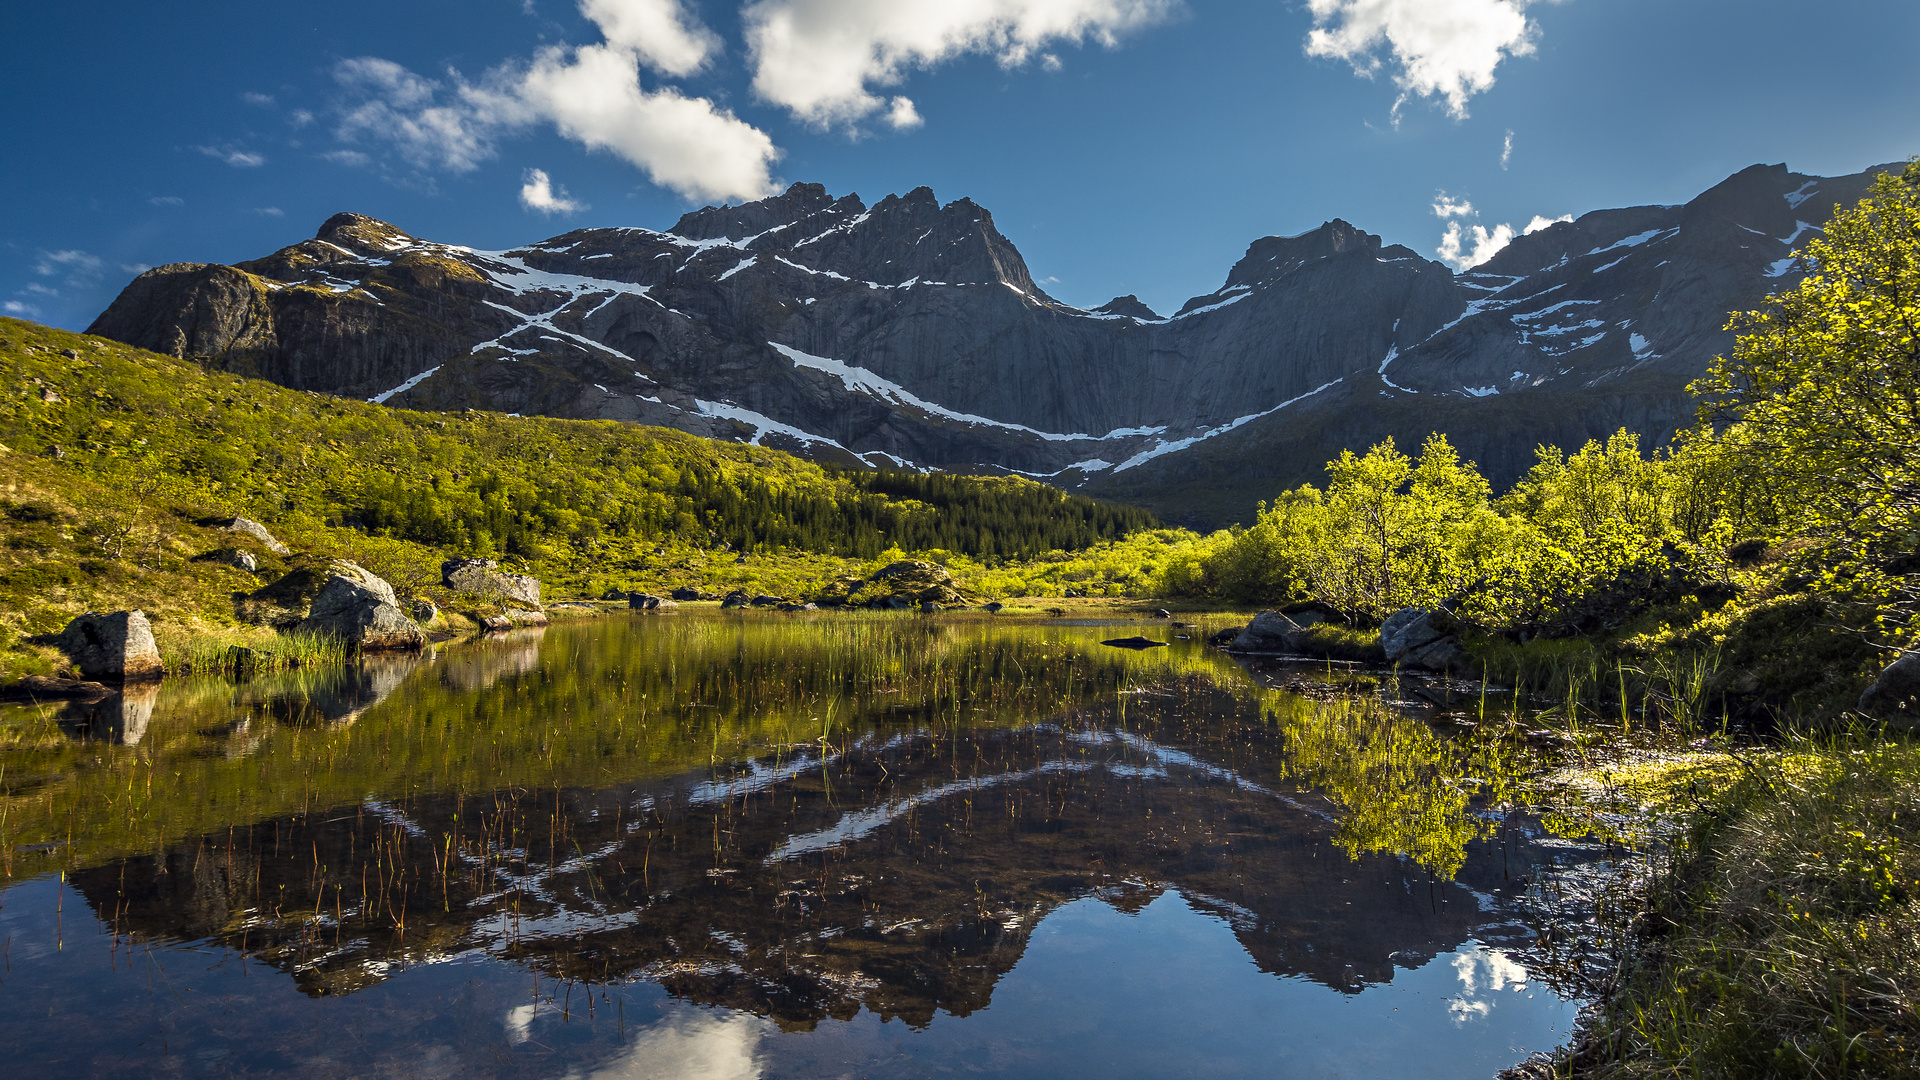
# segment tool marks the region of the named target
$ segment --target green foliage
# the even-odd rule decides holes
[[[1802,255],[1809,272],[1797,287],[1770,297],[1759,310],[1737,314],[1728,327],[1740,333],[1732,357],[1720,359],[1692,389],[1703,397],[1702,421],[1727,423],[1723,431],[1696,433],[1700,456],[1750,478],[1756,489],[1740,507],[1752,524],[1774,536],[1794,535],[1809,541],[1797,560],[1833,589],[1906,600],[1902,617],[1911,618],[1915,593],[1910,566],[1920,545],[1920,162],[1898,177],[1882,174],[1858,206],[1838,212]]]

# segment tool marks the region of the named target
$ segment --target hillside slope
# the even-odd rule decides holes
[[[942,548],[990,559],[1088,547],[1153,525],[1151,517],[1016,478],[843,474],[775,450],[706,440],[668,429],[480,413],[426,414],[289,389],[95,338],[0,318],[0,651],[27,635],[53,633],[83,609],[141,607],[163,622],[199,626],[232,625],[234,595],[258,588],[286,566],[285,558],[218,526],[238,514],[263,522],[297,552],[349,558],[373,569],[407,595],[437,596],[441,559],[474,555],[506,559],[548,582],[550,597],[597,596],[602,590],[668,583],[799,591],[894,549]],[[251,574],[216,556],[237,547],[255,556],[260,568]]]

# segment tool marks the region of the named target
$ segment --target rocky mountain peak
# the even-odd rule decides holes
[[[1378,252],[1382,246],[1381,237],[1363,231],[1341,219],[1334,219],[1313,230],[1291,237],[1268,236],[1252,242],[1245,256],[1231,269],[1227,284],[1252,286],[1295,271],[1313,262],[1357,251]]]
[[[790,225],[833,208],[836,202],[819,183],[795,183],[780,195],[738,205],[709,206],[683,215],[669,232],[691,240],[727,239],[736,241],[763,234],[782,226]],[[848,196],[857,204],[858,196]]]
[[[1096,314],[1130,317],[1148,321],[1158,321],[1163,318],[1132,294],[1117,297],[1098,307],[1090,310]]]
[[[341,212],[327,219],[316,233],[315,239],[364,254],[384,253],[414,243],[413,238],[391,224],[369,216],[350,212]]]

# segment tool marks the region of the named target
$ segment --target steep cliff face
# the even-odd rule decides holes
[[[1337,219],[1300,236],[1256,239],[1219,288],[1164,318],[1129,296],[1087,312],[1048,297],[985,209],[964,198],[942,205],[926,187],[868,204],[806,183],[761,202],[689,212],[670,230],[587,228],[509,252],[485,252],[422,241],[371,217],[337,214],[310,240],[236,267],[178,263],[140,275],[97,321],[92,332],[295,386],[423,409],[474,408],[662,424],[708,436],[747,439],[849,463],[1025,472],[1148,503],[1195,524],[1235,519],[1281,484],[1314,478],[1330,454],[1391,434],[1408,443],[1442,429],[1500,480],[1526,467],[1539,440],[1565,444],[1627,425],[1662,439],[1691,414],[1684,385],[1729,345],[1725,315],[1796,279],[1788,251],[1866,187],[1870,173],[1829,181],[1756,165],[1682,206],[1598,211],[1517,239],[1490,262],[1463,276]]]

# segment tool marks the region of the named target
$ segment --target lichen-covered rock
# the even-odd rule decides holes
[[[440,611],[437,605],[431,599],[420,597],[413,601],[411,611],[412,616],[417,623],[424,624],[430,623],[439,617]]]
[[[1920,728],[1920,651],[1904,653],[1885,668],[1860,697],[1858,707],[1861,712],[1904,728]]]
[[[502,614],[513,627],[543,627],[549,625],[549,619],[544,611],[536,609],[532,610],[512,608],[507,608],[502,610]]]
[[[541,583],[534,577],[501,571],[496,561],[477,559],[448,560],[442,565],[443,585],[455,591],[503,601],[513,601],[527,607],[540,608]]]
[[[162,662],[153,637],[149,621],[141,610],[106,613],[89,612],[71,620],[56,643],[88,680],[133,681],[160,677],[163,673]]]
[[[336,638],[356,645],[364,651],[418,649],[426,645],[426,633],[401,610],[391,585],[355,563],[336,560],[312,602],[307,616],[298,625],[299,631]]]
[[[289,554],[290,549],[276,538],[259,522],[243,517],[236,517],[221,527],[227,531],[250,536],[256,539],[273,554],[283,556]]]
[[[966,598],[955,588],[949,571],[937,564],[920,560],[900,560],[877,571],[868,578],[868,582],[887,586],[896,595],[911,601],[930,602],[942,605],[964,603]]]

